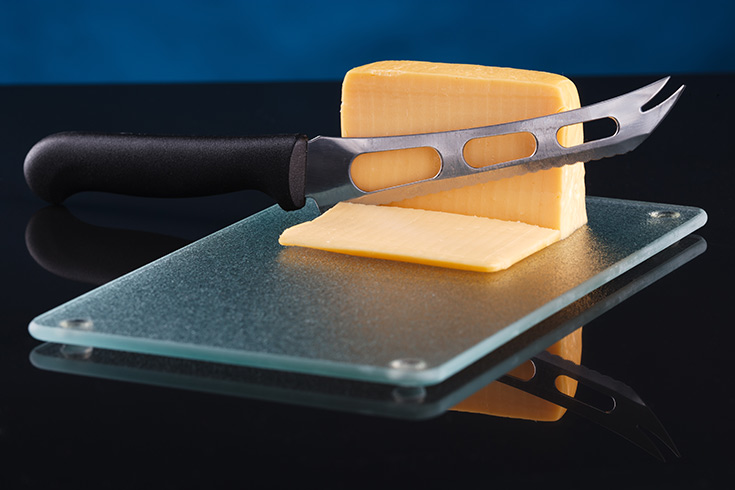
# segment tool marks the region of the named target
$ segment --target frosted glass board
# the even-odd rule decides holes
[[[570,236],[504,271],[486,274],[342,255],[313,250],[281,247],[276,240],[284,228],[319,215],[313,202],[298,212],[285,212],[273,206],[35,318],[28,328],[35,338],[51,342],[94,347],[391,384],[425,386],[441,382],[577,300],[699,228],[706,222],[706,213],[699,208],[588,197],[589,224]]]
[[[705,251],[706,243],[701,237],[690,235],[566,307],[455,375],[436,385],[424,387],[395,387],[390,385],[255,368],[236,365],[127,352],[81,346],[43,343],[30,353],[30,362],[37,368],[61,373],[161,386],[340,411],[408,419],[425,419],[440,415],[502,376],[507,372],[583,325],[587,325],[596,318]]]

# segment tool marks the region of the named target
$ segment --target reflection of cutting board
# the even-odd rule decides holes
[[[219,362],[395,384],[428,385],[438,383],[578,299],[705,224],[705,211],[695,208],[588,197],[589,224],[570,236],[504,271],[488,274],[347,256],[305,249],[285,249],[276,243],[281,230],[319,214],[313,203],[298,212],[285,213],[274,206],[37,317],[30,325],[31,334],[40,340]]]

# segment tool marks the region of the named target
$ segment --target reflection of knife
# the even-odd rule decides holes
[[[63,206],[49,206],[37,212],[29,221],[25,233],[26,245],[30,254],[38,264],[56,275],[67,279],[101,285],[125,274],[189,244],[190,240],[162,234],[135,230],[118,229],[92,225],[77,218]]]
[[[534,395],[566,408],[607,428],[627,439],[661,460],[665,460],[662,453],[643,429],[655,436],[678,457],[681,457],[673,441],[655,415],[632,389],[623,383],[545,351],[530,359],[535,369],[534,377],[524,380],[508,375],[501,376],[498,381]],[[579,382],[578,388],[593,396],[584,397],[578,392],[573,399],[556,389],[555,382],[559,376],[567,376]]]
[[[307,142],[306,136],[299,134],[232,138],[156,136],[122,134],[61,133],[49,136],[35,145],[26,158],[24,170],[29,186],[43,199],[56,203],[77,192],[90,190],[159,197],[189,197],[229,192],[244,189],[258,189],[271,196],[286,210],[297,209],[304,205],[306,197],[312,197],[323,211],[342,200],[379,204],[584,161],[595,160],[631,151],[649,135],[672,108],[682,91],[682,86],[664,102],[644,112],[640,108],[653,98],[667,82],[666,78],[633,92],[587,107],[542,117],[492,126],[447,132],[373,138],[343,138],[317,137]],[[351,163],[358,154],[429,146],[437,151],[442,161],[439,173],[431,179],[365,193],[353,184],[350,174]],[[521,132],[534,134],[537,149],[528,157],[478,168],[469,166],[463,156],[464,144],[473,139]],[[556,132],[563,127],[606,118],[613,119],[618,127],[614,135],[568,148],[559,145]]]

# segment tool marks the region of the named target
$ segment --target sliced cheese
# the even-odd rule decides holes
[[[341,202],[315,220],[297,225],[286,230],[281,236],[279,242],[283,245],[292,245],[362,256],[396,260],[463,269],[489,272],[501,270],[558,240],[560,231],[517,222],[513,222],[424,210],[385,206],[374,206]]]
[[[492,271],[507,267],[555,241],[566,237],[586,222],[584,176],[584,165],[578,164],[396,202],[388,206],[346,207],[316,219],[313,226],[302,228],[299,239],[290,233],[285,234],[280,243],[370,256],[467,269]],[[356,68],[347,73],[343,85],[341,119],[343,137],[383,136],[452,130],[501,123],[559,112],[579,107],[579,99],[573,83],[562,76],[533,71],[465,65],[404,61],[384,61]],[[351,176],[356,186],[367,191],[433,177],[440,169],[440,157],[432,148],[412,149],[361,155],[352,163]],[[472,140],[465,146],[464,157],[471,166],[481,166],[522,157],[534,153],[535,141],[527,132],[508,136]],[[582,142],[581,125],[559,130],[558,139],[562,145],[571,146]],[[389,228],[396,234],[406,221],[419,224],[421,229],[388,241],[384,234]],[[448,222],[459,221],[462,214],[462,232],[453,231]],[[406,209],[406,213],[384,211],[385,207]],[[381,224],[380,220],[398,220],[396,226]],[[366,226],[364,233],[356,234],[360,226]],[[487,218],[508,222],[504,226]],[[438,212],[426,214],[422,210]]]
[[[558,405],[506,384],[497,381],[490,384],[455,406],[452,410],[503,417],[539,421],[557,421],[564,415],[566,409]],[[578,364],[581,364],[582,340],[582,327],[546,349],[551,353]],[[575,397],[578,382],[563,375],[556,380],[556,387],[560,392],[570,397]],[[534,367],[531,361],[527,361],[507,374],[523,380],[530,380],[534,375]]]

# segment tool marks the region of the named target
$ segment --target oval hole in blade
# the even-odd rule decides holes
[[[355,186],[366,192],[371,192],[395,186],[433,178],[438,175],[441,169],[441,157],[435,149],[430,147],[418,147],[405,149],[360,154],[353,161],[350,167],[350,175]]]
[[[507,373],[507,376],[509,376],[524,382],[529,381],[534,377],[536,373],[536,369],[535,364],[530,360],[528,360]]]
[[[616,405],[615,399],[609,395],[601,393],[592,388],[587,386],[585,383],[563,375],[559,375],[555,380],[555,387],[562,393],[572,397],[587,406],[605,413],[610,413],[615,409]]]
[[[618,131],[618,124],[616,120],[610,117],[606,117],[572,125],[564,126],[557,131],[557,140],[562,147],[569,148],[582,144],[582,142],[587,143],[614,136]]]
[[[480,168],[496,164],[520,159],[532,156],[536,150],[536,140],[532,133],[526,132],[518,132],[509,134],[476,138],[469,140],[464,147],[463,154],[464,158],[468,165],[474,168]]]

